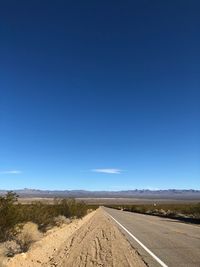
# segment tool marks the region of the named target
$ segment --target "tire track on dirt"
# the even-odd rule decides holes
[[[132,266],[142,267],[146,266],[145,264],[137,253],[107,216],[103,210],[99,209],[93,217],[84,225],[74,233],[72,237],[65,243],[65,247],[58,252],[57,255],[54,255],[54,258],[50,265],[46,264],[41,266],[73,267],[105,266],[108,267],[128,267]]]

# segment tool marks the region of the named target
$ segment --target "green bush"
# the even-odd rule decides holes
[[[17,202],[17,198],[18,196],[14,193],[9,191],[5,197],[0,196],[0,241],[4,241],[8,239],[9,235],[10,229],[12,229],[18,221],[18,211],[17,211],[15,203]]]

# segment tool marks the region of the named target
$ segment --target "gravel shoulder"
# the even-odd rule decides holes
[[[62,267],[84,267],[94,266],[119,267],[127,267],[131,266],[144,267],[146,266],[140,257],[102,209],[101,208],[96,211],[89,214],[81,220],[78,220],[60,229],[54,229],[48,233],[46,237],[35,243],[27,253],[17,255],[10,260],[5,262],[3,266],[12,267],[42,267],[40,266],[47,267],[55,266]]]

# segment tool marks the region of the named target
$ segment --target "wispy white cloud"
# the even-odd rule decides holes
[[[121,174],[122,170],[113,168],[102,168],[98,169],[93,169],[90,171],[98,173],[111,174]]]
[[[0,171],[0,174],[20,174],[23,172],[19,170],[6,170],[4,171]]]

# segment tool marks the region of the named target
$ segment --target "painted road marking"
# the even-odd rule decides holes
[[[118,225],[132,237],[144,250],[148,253],[163,267],[169,267],[161,260],[151,251],[139,240],[131,233],[121,224],[113,217],[108,213],[107,213]]]

